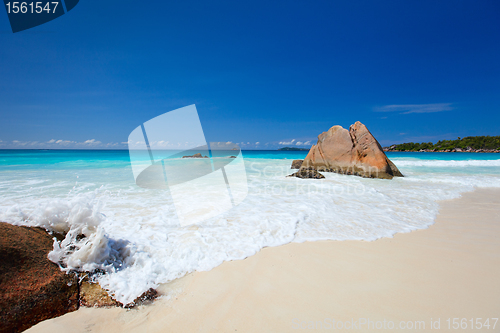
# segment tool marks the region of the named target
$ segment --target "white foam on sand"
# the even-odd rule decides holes
[[[40,226],[48,230],[67,233],[63,241],[54,241],[54,249],[48,257],[66,270],[92,271],[98,269],[104,273],[96,279],[119,301],[127,305],[146,290],[180,277],[189,272],[210,270],[224,261],[242,259],[254,254],[264,247],[281,245],[286,243],[320,240],[362,240],[371,241],[383,237],[391,237],[396,233],[426,228],[433,224],[439,208],[438,201],[460,197],[460,193],[471,191],[476,187],[500,187],[500,176],[490,174],[476,175],[469,168],[478,167],[472,164],[462,165],[465,173],[419,172],[418,165],[402,161],[395,162],[407,177],[390,180],[371,179],[327,173],[325,180],[307,180],[284,177],[291,173],[289,160],[246,159],[249,193],[245,201],[235,208],[200,225],[180,227],[172,201],[167,191],[140,189],[131,181],[128,168],[85,170],[36,174],[19,172],[0,179],[0,220],[19,225]],[[71,177],[75,177],[75,184],[64,180]],[[483,163],[498,163],[495,161],[476,161]],[[471,162],[467,161],[442,161],[447,162]]]

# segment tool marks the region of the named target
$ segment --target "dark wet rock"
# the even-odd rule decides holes
[[[137,305],[143,304],[153,300],[160,296],[160,295],[156,289],[150,288],[150,289],[143,293],[142,295],[135,299],[133,303],[126,306],[127,308],[133,307]]]
[[[306,179],[322,179],[326,177],[313,168],[302,168],[296,172],[286,177],[294,177]]]
[[[25,330],[41,321],[59,316],[78,309],[79,302],[78,298],[79,292],[78,281],[75,275],[62,272],[58,266],[47,258],[48,253],[53,249],[53,239],[45,230],[38,228],[32,228],[16,226],[6,223],[0,222],[0,315],[1,321],[0,332],[20,332]]]
[[[399,170],[393,162],[389,159],[387,159],[389,165],[391,169],[392,173],[394,177],[404,177],[404,176]]]
[[[291,165],[291,169],[300,169],[300,167],[301,167],[304,160],[293,160]]]

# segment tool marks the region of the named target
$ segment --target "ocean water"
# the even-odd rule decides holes
[[[276,246],[288,243],[321,240],[360,240],[371,241],[403,232],[426,228],[433,224],[439,209],[439,201],[456,198],[465,192],[488,187],[500,188],[500,154],[446,153],[387,153],[389,157],[406,177],[389,180],[370,179],[327,173],[325,180],[307,180],[284,177],[293,172],[290,167],[292,159],[303,159],[308,152],[258,151],[243,151],[249,190],[248,196],[240,205],[200,225],[180,226],[172,200],[167,190],[142,189],[135,184],[127,151],[0,150],[0,220],[18,225],[40,226],[50,231],[65,232],[67,237],[61,242],[54,240],[54,250],[48,255],[51,260],[60,264],[62,270],[100,271],[94,278],[120,302],[127,304],[148,289],[173,280],[193,271],[209,270],[225,261],[242,259],[252,255],[267,246]]]

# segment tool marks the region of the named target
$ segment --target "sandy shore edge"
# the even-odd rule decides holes
[[[324,241],[288,244],[280,247],[266,248],[245,260],[226,262],[210,271],[193,273],[162,288],[171,295],[150,305],[131,310],[117,308],[103,309],[82,308],[75,312],[37,324],[25,332],[139,332],[285,332],[316,329],[332,330],[334,325],[358,325],[349,330],[360,331],[372,331],[382,324],[387,328],[394,322],[395,329],[376,329],[376,331],[395,331],[402,322],[408,331],[411,322],[415,331],[437,330],[437,320],[440,324],[440,331],[449,332],[447,318],[467,318],[469,327],[458,331],[470,331],[471,319],[500,318],[500,189],[479,189],[465,194],[461,198],[440,203],[440,211],[435,224],[429,228],[371,242],[355,241]],[[495,327],[485,331],[500,331],[500,322]],[[367,323],[361,326],[363,318]]]

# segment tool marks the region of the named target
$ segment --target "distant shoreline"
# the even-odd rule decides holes
[[[456,140],[441,140],[434,144],[431,142],[416,143],[412,142],[399,144],[395,144],[383,148],[384,151],[397,151],[404,152],[402,151],[421,152],[464,152],[487,153],[500,153],[500,136],[470,136],[463,138],[458,137]]]
[[[387,149],[386,151],[386,147],[383,148],[384,152],[399,152],[418,153],[422,152],[437,153],[500,153],[500,150],[481,149],[477,150],[464,150],[460,149],[446,150],[420,150],[416,151],[406,150],[395,150]]]
[[[289,147],[283,147],[285,148],[280,148],[276,150],[279,151],[308,151],[311,149],[307,148],[303,148]]]

